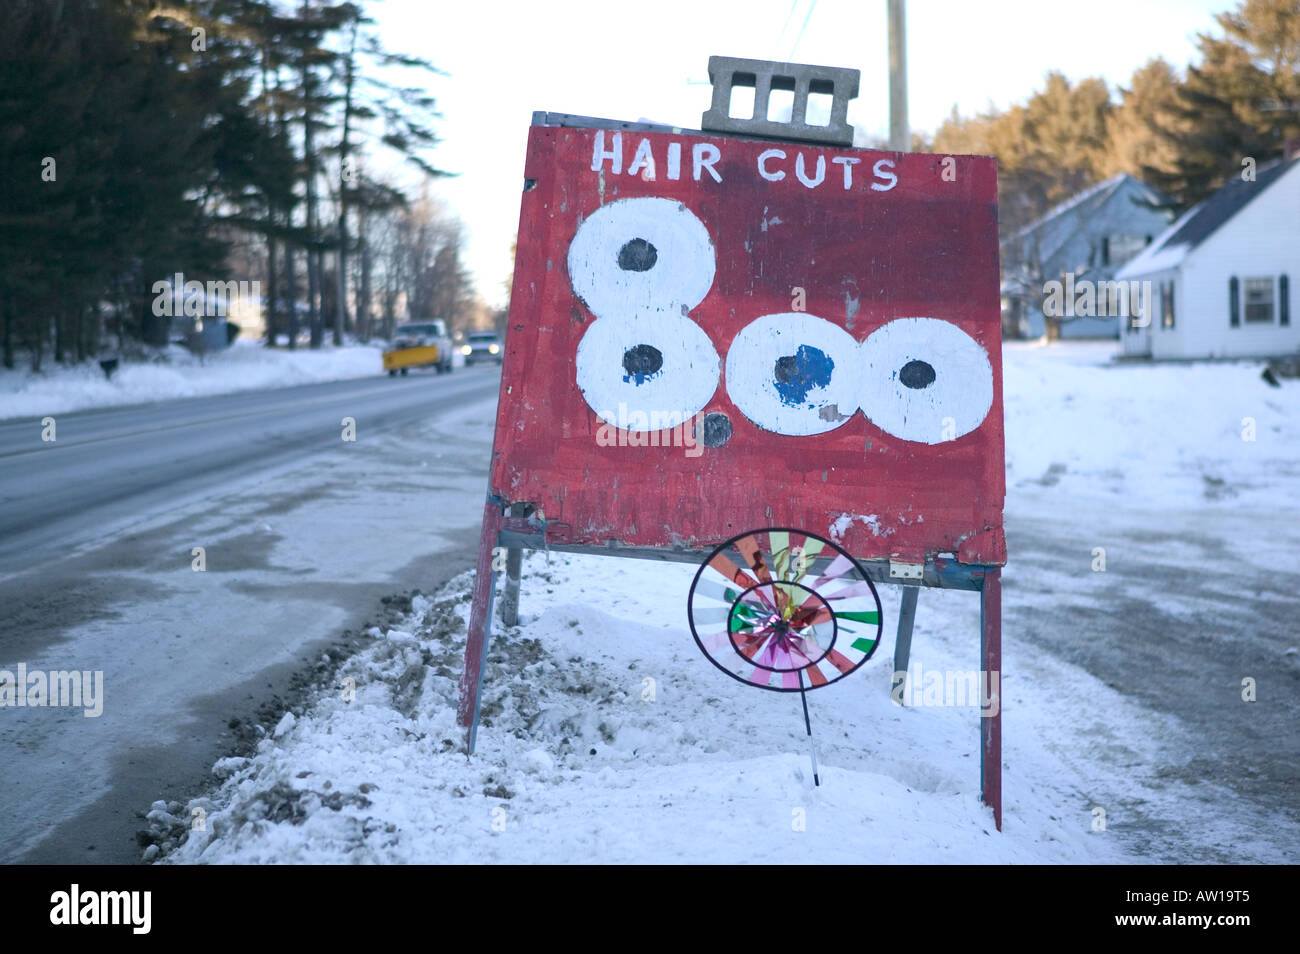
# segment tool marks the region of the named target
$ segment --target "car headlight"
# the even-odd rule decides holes
[[[461,347],[461,352],[464,356],[468,356],[472,354],[472,347],[467,344]]]
[[[489,347],[489,352],[494,355],[499,353],[500,348],[498,344],[493,343]]]

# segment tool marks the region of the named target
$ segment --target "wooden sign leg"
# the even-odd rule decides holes
[[[501,617],[504,624],[509,627],[518,625],[518,617],[522,554],[522,549],[518,547],[509,547],[506,552],[506,576],[501,608]],[[531,505],[524,503],[511,504],[510,513],[511,517],[527,517],[531,511]]]
[[[499,536],[502,526],[502,507],[490,499],[485,504],[480,543],[472,595],[472,602],[464,664],[459,693],[458,724],[467,729],[466,751],[473,753],[479,714],[480,692],[484,674],[491,622],[495,582],[492,566],[494,549],[499,543]]]
[[[981,718],[981,774],[983,801],[992,807],[997,830],[1002,830],[1001,739],[1002,706],[1001,701],[1001,587],[999,568],[991,568],[985,573],[981,594],[981,648],[983,679],[991,698],[996,698],[995,714]]]
[[[920,587],[904,586],[902,593],[894,656],[894,674],[891,692],[898,693],[901,682],[903,704],[906,705],[907,691],[907,672],[910,661],[910,647],[917,603]]]
[[[519,592],[520,586],[522,555],[522,550],[518,548],[509,548],[506,552],[506,572],[505,589],[503,594],[501,615],[503,623],[507,626],[518,626]]]

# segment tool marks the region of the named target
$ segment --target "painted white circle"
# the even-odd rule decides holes
[[[696,323],[679,315],[643,311],[623,320],[596,320],[583,336],[576,350],[576,381],[588,405],[603,420],[622,429],[632,431],[657,431],[682,424],[705,407],[716,391],[722,362],[707,335]]]
[[[871,422],[891,435],[914,443],[937,444],[958,438],[978,428],[989,412],[993,397],[993,375],[989,357],[982,346],[953,323],[938,319],[918,317],[892,320],[869,335],[859,348],[862,357],[860,407]]]
[[[646,310],[680,313],[683,306],[689,310],[704,300],[713,282],[716,264],[714,246],[702,222],[680,201],[655,197],[621,199],[604,205],[581,223],[569,247],[567,263],[573,290],[599,319],[618,319]]]
[[[854,379],[858,362],[858,344],[848,332],[829,321],[807,313],[782,313],[760,316],[740,331],[728,351],[726,365],[727,392],[733,403],[757,426],[780,434],[806,436],[830,431],[851,418],[858,408],[858,385]]]

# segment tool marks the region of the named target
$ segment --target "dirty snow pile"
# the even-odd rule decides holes
[[[1110,688],[1049,660],[1010,657],[1002,697],[1016,712],[1004,739],[1005,832],[999,836],[979,799],[978,708],[896,706],[890,698],[889,642],[854,676],[809,695],[822,784],[815,788],[798,696],[758,691],[725,678],[700,655],[679,612],[691,580],[692,567],[535,553],[526,559],[522,625],[494,639],[489,654],[477,754],[467,759],[454,712],[469,604],[470,575],[457,578],[433,600],[416,596],[409,617],[347,662],[308,712],[285,716],[250,759],[223,759],[213,771],[227,780],[214,795],[190,802],[181,818],[204,809],[205,831],[193,831],[169,861],[183,863],[694,862],[1111,862],[1125,860],[1119,841],[1091,830],[1092,809],[1106,784],[1087,761],[1098,744],[1089,720],[1062,724],[1060,710],[1106,712],[1107,740],[1135,762],[1154,761],[1161,735],[1177,731]],[[973,593],[930,591],[915,634],[928,668],[967,667],[979,610]],[[887,620],[897,618],[897,590],[883,592]]]
[[[123,362],[108,380],[95,362],[65,368],[49,362],[39,374],[26,369],[0,370],[0,419],[61,413],[77,410],[237,392],[378,375],[382,370],[379,344],[294,350],[268,349],[258,342],[238,339],[230,348],[201,358],[178,346],[170,346],[148,362]]]

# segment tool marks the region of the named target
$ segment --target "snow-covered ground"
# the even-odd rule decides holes
[[[82,409],[125,405],[381,375],[381,342],[335,348],[287,350],[267,348],[255,341],[237,339],[230,349],[201,358],[178,346],[169,347],[156,362],[124,362],[108,380],[95,362],[66,368],[51,364],[37,374],[27,369],[0,370],[0,419],[63,413]]]
[[[1200,506],[1211,500],[1230,499],[1236,504],[1291,505],[1300,471],[1300,382],[1284,380],[1282,388],[1273,388],[1261,379],[1261,362],[1128,364],[1111,362],[1114,343],[1074,343],[1052,346],[1017,342],[1004,345],[1004,391],[1009,513],[1021,502],[1017,488],[1030,480],[1060,487],[1067,498],[1119,499],[1153,508]]]
[[[526,557],[520,627],[503,633],[498,622],[489,656],[477,753],[467,759],[454,715],[471,579],[465,574],[431,597],[415,596],[409,616],[341,666],[313,704],[270,727],[252,759],[225,759],[213,769],[221,784],[186,806],[156,804],[150,818],[157,830],[189,836],[168,858],[175,862],[1115,862],[1227,857],[1239,861],[1296,862],[1300,839],[1294,818],[1243,797],[1206,776],[1187,779],[1174,771],[1202,742],[1195,728],[1024,635],[1018,619],[1059,630],[1082,625],[1073,611],[1121,574],[1090,569],[1093,541],[1111,542],[1118,523],[1133,541],[1167,540],[1176,562],[1183,525],[1222,524],[1241,512],[1269,514],[1273,529],[1254,520],[1228,535],[1238,568],[1267,567],[1293,543],[1300,516],[1300,382],[1269,389],[1250,363],[1165,366],[1112,365],[1113,345],[1012,345],[1005,350],[1009,528],[1047,521],[1080,556],[1077,572],[1050,571],[1031,548],[1017,563],[1014,531],[1004,597],[1004,832],[979,800],[979,711],[972,706],[894,706],[889,691],[898,588],[882,586],[887,636],[861,672],[809,696],[823,784],[814,788],[798,697],[755,691],[723,676],[698,654],[683,611],[694,566],[540,553]],[[914,671],[977,669],[979,602],[974,594],[926,589],[921,596],[912,656]],[[1195,594],[1146,594],[1178,614]],[[1295,668],[1296,631],[1271,634],[1292,646],[1276,663]],[[1152,837],[1153,818],[1168,831]]]

